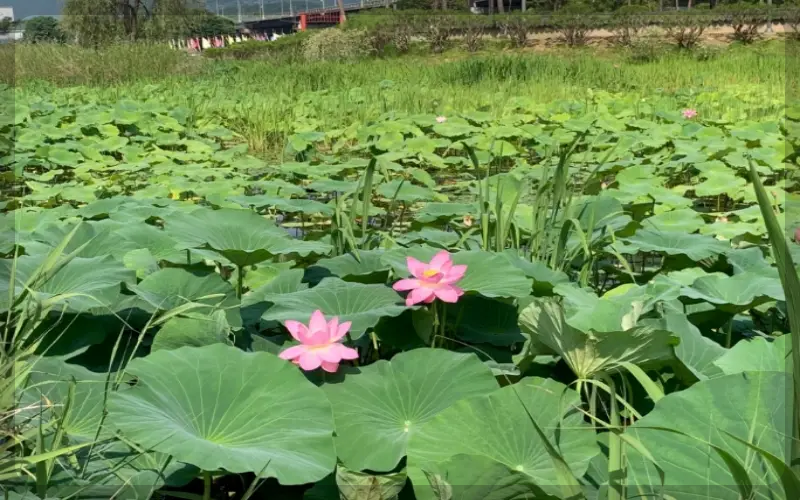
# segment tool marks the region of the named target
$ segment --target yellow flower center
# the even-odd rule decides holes
[[[429,269],[423,272],[423,276],[426,278],[430,278],[435,276],[440,273],[436,270],[432,269]]]

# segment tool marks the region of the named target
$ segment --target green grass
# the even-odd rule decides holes
[[[707,116],[738,109],[753,119],[775,114],[781,109],[786,91],[784,42],[774,41],[747,47],[733,46],[708,53],[682,53],[666,49],[658,52],[657,60],[634,63],[627,52],[595,49],[561,50],[547,53],[486,51],[473,56],[454,50],[437,56],[417,55],[386,59],[367,59],[349,63],[334,62],[216,61],[187,56],[159,47],[123,46],[100,51],[88,51],[71,47],[19,46],[16,56],[18,86],[39,91],[52,85],[88,85],[98,89],[101,100],[113,101],[125,98],[152,99],[188,107],[198,114],[219,117],[228,126],[244,136],[254,151],[276,156],[285,144],[288,134],[298,130],[333,130],[373,119],[385,112],[445,114],[480,109],[496,114],[510,112],[509,103],[522,101],[526,106],[566,99],[591,104],[590,92],[605,91],[619,94],[629,101],[644,97],[674,100],[674,106],[693,106]]]

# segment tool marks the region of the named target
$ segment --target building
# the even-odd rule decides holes
[[[10,18],[13,22],[15,20],[13,7],[4,7],[0,6],[0,20],[2,20],[6,18]]]
[[[0,43],[6,43],[21,40],[23,37],[23,30],[21,26],[15,25],[7,32],[0,32]],[[0,20],[9,19],[12,21],[17,21],[15,20],[13,7],[0,7]]]

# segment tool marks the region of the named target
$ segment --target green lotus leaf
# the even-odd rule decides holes
[[[682,295],[694,299],[704,300],[724,308],[732,306],[737,310],[770,300],[785,300],[784,292],[779,277],[773,268],[769,273],[759,272],[745,272],[732,276],[728,276],[721,273],[715,273],[697,278],[690,286],[682,289]]]
[[[481,455],[458,454],[443,462],[427,465],[424,470],[413,467],[408,473],[413,483],[416,500],[518,500],[555,498],[549,496],[536,485],[530,476],[496,461]]]
[[[175,349],[186,346],[200,347],[220,343],[228,343],[231,328],[223,311],[216,311],[210,314],[188,313],[183,316],[172,317],[163,324],[156,335],[151,346],[152,352],[162,349]]]
[[[454,232],[441,230],[429,227],[424,227],[418,231],[412,231],[398,236],[396,239],[401,245],[410,246],[415,243],[425,243],[439,246],[443,248],[447,248],[455,246],[458,242],[460,238],[458,234]]]
[[[130,286],[131,290],[157,310],[170,310],[190,302],[207,305],[213,307],[229,307],[237,303],[232,285],[224,280],[217,273],[211,273],[204,275],[198,275],[179,268],[166,268],[147,276],[140,284]]]
[[[486,396],[480,396],[461,400],[440,413],[424,424],[412,435],[408,449],[408,467],[427,468],[462,454],[478,455],[498,462],[513,470],[524,473],[547,492],[559,483],[558,474],[541,438],[529,423],[531,416],[547,438],[563,457],[574,474],[579,477],[585,473],[590,460],[598,453],[595,434],[583,420],[582,414],[574,409],[581,404],[577,392],[551,379],[527,378],[514,385],[501,388]]]
[[[556,301],[549,299],[536,299],[520,312],[519,323],[523,333],[529,335],[530,339],[517,359],[523,360],[537,354],[547,354],[552,353],[561,356],[579,378],[587,379],[600,372],[614,371],[622,368],[622,363],[628,362],[640,365],[660,364],[674,359],[674,347],[678,340],[669,332],[650,325],[637,326],[629,325],[620,327],[620,331],[598,332],[581,331],[569,325],[564,316],[564,310]]]
[[[666,212],[663,212],[645,219],[642,224],[644,228],[650,229],[657,232],[667,232],[674,231],[688,233],[692,233],[701,229],[705,224],[705,222],[700,214],[691,209],[679,209]]]
[[[58,268],[54,275],[44,282],[37,285],[32,291],[37,298],[47,304],[59,307],[63,305],[68,311],[79,312],[100,307],[107,307],[115,303],[120,296],[122,283],[132,285],[135,281],[135,273],[125,268],[122,263],[107,256],[89,258],[75,257]],[[37,270],[45,263],[46,255],[22,256],[17,259],[15,273],[15,296],[21,293],[26,282],[36,274]],[[8,287],[11,283],[12,262],[8,260],[0,260],[0,310],[5,310],[8,306],[9,295]]]
[[[326,384],[323,388],[333,407],[336,427],[336,447],[340,460],[351,470],[391,471],[405,455],[408,444],[422,425],[461,399],[488,394],[499,387],[491,372],[474,354],[460,354],[436,349],[417,349],[394,356],[391,361],[380,361],[360,369],[360,373],[347,375],[342,383]]]
[[[436,200],[439,196],[436,192],[428,188],[412,184],[406,181],[395,180],[379,185],[376,191],[381,196],[388,199],[396,199],[397,201],[414,202],[430,200]]]
[[[20,395],[20,413],[15,416],[16,422],[23,422],[30,418],[38,418],[40,406],[46,417],[60,419],[69,399],[70,385],[74,383],[73,398],[69,403],[69,410],[65,417],[63,424],[65,434],[73,444],[94,441],[100,429],[100,438],[106,438],[113,434],[105,427],[100,428],[102,424],[108,374],[104,373],[95,373],[81,366],[67,363],[60,359],[42,357],[33,362],[25,386]]]
[[[326,193],[333,193],[337,192],[342,193],[348,193],[353,192],[358,188],[358,181],[344,181],[329,179],[317,179],[308,185],[308,190]]]
[[[273,196],[279,196],[285,198],[292,196],[301,196],[306,195],[306,190],[299,186],[280,179],[274,179],[270,180],[253,182],[248,185],[253,189],[261,190],[265,194]]]
[[[268,195],[258,195],[254,196],[236,196],[226,198],[244,207],[253,207],[257,208],[272,207],[283,212],[294,213],[302,213],[313,214],[317,213],[327,215],[333,214],[333,207],[314,200],[284,198]]]
[[[325,245],[315,242],[290,241],[286,232],[264,218],[248,210],[223,209],[211,210],[196,210],[190,214],[174,213],[165,217],[167,234],[178,241],[178,248],[184,249],[195,248],[206,248],[218,253],[236,265],[241,267],[259,263],[281,253],[291,253],[297,250],[304,251],[308,242],[313,250],[320,249]]]
[[[48,494],[54,494],[61,498],[77,498],[81,500],[106,500],[110,498],[125,500],[144,500],[152,498],[154,492],[165,485],[176,487],[184,486],[197,476],[199,472],[195,467],[176,461],[162,453],[135,451],[119,441],[111,441],[93,447],[90,455],[81,450],[74,465],[66,461],[58,463],[48,485]]]
[[[772,341],[759,337],[748,340],[741,340],[723,355],[714,360],[714,365],[727,375],[736,374],[744,372],[767,372],[771,371],[780,372],[791,371],[791,347],[789,334],[785,334]]]
[[[732,172],[729,173],[713,175],[704,181],[694,186],[693,188],[697,196],[705,197],[710,196],[717,196],[725,194],[734,198],[737,192],[748,183],[745,179],[737,176]]]
[[[438,219],[450,219],[454,217],[461,217],[465,215],[472,215],[476,216],[478,212],[478,208],[474,205],[461,203],[440,203],[432,202],[426,204],[415,214],[415,219],[423,223],[433,222]]]
[[[485,343],[498,346],[509,346],[526,340],[521,334],[517,319],[518,315],[517,308],[513,305],[493,299],[470,295],[461,298],[456,304],[448,305],[448,317],[453,318],[456,323],[458,336],[467,342],[480,343]]]
[[[627,446],[628,484],[645,495],[668,495],[673,498],[737,499],[741,496],[737,480],[719,454],[706,443],[719,447],[735,459],[746,471],[753,486],[754,498],[772,498],[779,480],[769,466],[764,466],[751,449],[731,436],[753,444],[778,457],[786,456],[786,437],[790,432],[786,415],[790,407],[786,397],[788,380],[787,374],[772,372],[746,372],[702,381],[682,391],[669,394],[656,403],[655,409],[640,419],[626,431],[646,448],[664,472],[665,483],[662,489],[657,473],[649,460]],[[678,432],[668,432],[661,428],[671,429]]]
[[[651,252],[659,252],[671,255],[686,255],[694,261],[698,261],[728,252],[730,248],[729,244],[707,236],[677,232],[660,232],[649,229],[644,229],[636,232],[633,236],[620,238],[627,244],[623,250],[624,253],[634,253],[638,251]]]
[[[466,291],[473,291],[490,298],[501,297],[522,297],[530,295],[532,288],[532,281],[520,273],[519,269],[512,265],[506,257],[495,253],[482,251],[463,251],[452,253],[453,262],[458,265],[468,265],[465,276],[456,285]],[[417,246],[405,249],[394,249],[386,252],[382,259],[391,266],[398,277],[405,277],[410,275],[407,269],[406,257],[411,256],[428,263],[439,250],[433,247]]]
[[[274,297],[289,294],[308,289],[308,284],[302,282],[305,272],[301,269],[288,269],[278,274],[275,278],[255,289],[248,292],[242,297],[241,306],[241,315],[245,324],[254,324],[258,323],[263,313],[273,302]]]
[[[234,473],[254,472],[263,477],[274,477],[283,484],[300,484],[317,481],[333,471],[335,464],[331,408],[323,392],[309,383],[296,367],[269,353],[246,353],[234,347],[217,344],[203,347],[185,347],[173,350],[161,350],[130,362],[125,371],[138,380],[133,387],[113,394],[109,399],[109,421],[129,439],[145,448],[171,455],[177,460],[207,471],[225,470]]]
[[[476,132],[480,131],[481,129],[473,126],[464,121],[461,121],[457,120],[449,120],[443,123],[438,123],[433,126],[433,131],[441,136],[451,138],[469,136]]]
[[[177,241],[173,238],[169,236],[166,232],[148,224],[132,224],[115,232],[116,235],[126,241],[130,242],[137,249],[147,249],[153,257],[158,261],[166,261],[178,264],[187,264],[186,251],[181,251],[176,249]]]
[[[353,276],[359,276],[388,271],[391,267],[382,261],[382,257],[384,253],[382,250],[363,250],[358,252],[358,260],[352,252],[335,257],[318,260],[315,266],[326,269],[333,275],[342,278]]]
[[[721,371],[715,362],[729,351],[712,340],[702,335],[699,329],[690,322],[685,314],[673,312],[664,315],[661,320],[646,320],[642,322],[673,333],[681,340],[675,348],[675,355],[686,368],[699,380],[704,380],[721,375]]]
[[[525,276],[533,279],[535,291],[541,294],[547,294],[551,293],[554,287],[560,284],[569,282],[569,278],[563,271],[555,271],[548,267],[545,263],[538,261],[530,261],[522,258],[512,251],[506,251],[501,254],[514,266],[523,272]]]
[[[340,322],[352,321],[350,332],[353,338],[358,338],[369,328],[375,326],[382,317],[395,317],[407,309],[401,296],[385,285],[370,285],[346,282],[336,278],[326,278],[313,288],[292,293],[275,295],[270,298],[274,304],[261,316],[264,321],[277,321],[294,320],[307,323],[313,312],[320,309],[326,317],[338,316]]]

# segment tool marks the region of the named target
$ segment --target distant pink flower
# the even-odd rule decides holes
[[[800,243],[800,227],[799,227],[795,229],[794,237],[794,241],[797,243]]]
[[[432,303],[437,297],[444,302],[455,303],[464,292],[461,288],[453,285],[462,279],[467,269],[467,265],[453,265],[450,255],[447,251],[443,250],[434,256],[429,264],[424,263],[412,257],[407,257],[407,264],[408,270],[414,278],[408,279],[402,279],[395,283],[393,287],[395,291],[411,291],[406,299],[406,305],[410,307],[418,303]]]
[[[327,372],[334,373],[342,360],[358,359],[358,352],[354,349],[345,346],[338,341],[344,337],[351,327],[351,322],[346,322],[339,324],[338,317],[334,317],[327,323],[321,310],[316,310],[311,316],[308,326],[298,321],[288,320],[284,324],[292,336],[302,344],[290,347],[279,354],[280,358],[291,361],[306,371],[314,370],[320,367]]]
[[[697,116],[698,112],[694,109],[688,108],[690,109],[684,109],[682,112],[683,117],[687,119],[691,119]]]
[[[444,116],[437,116],[436,120],[438,124],[439,123],[443,123],[447,121],[447,118]]]

